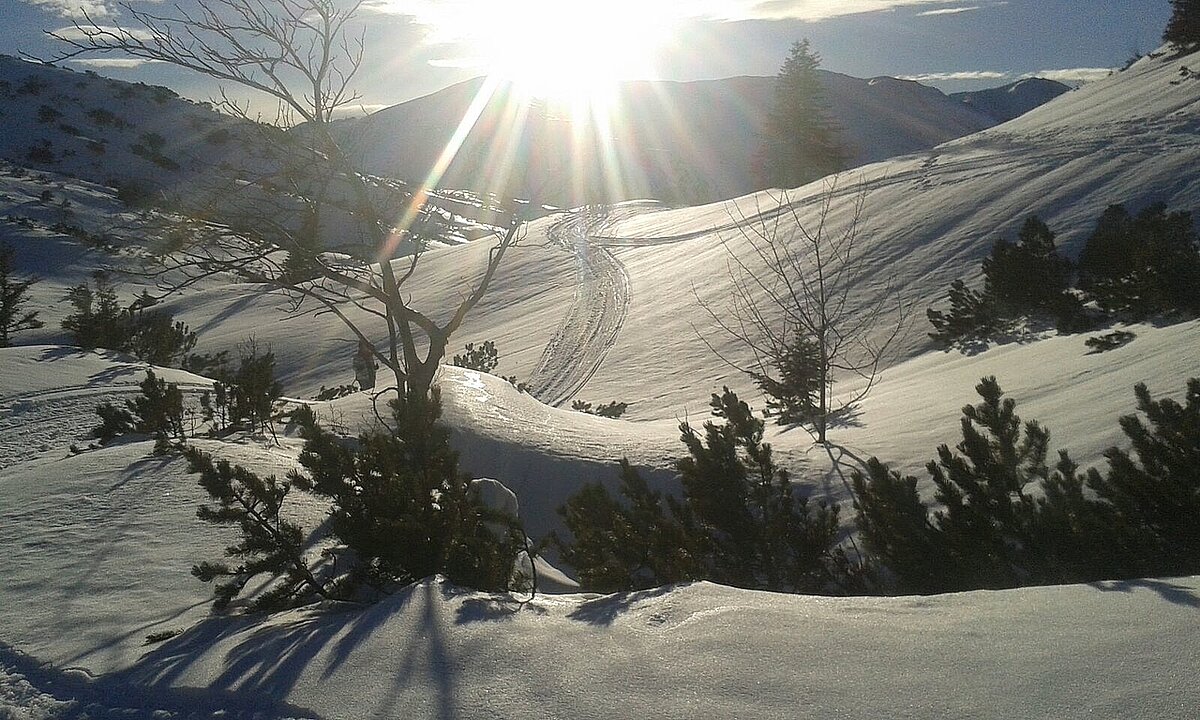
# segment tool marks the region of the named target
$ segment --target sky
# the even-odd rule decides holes
[[[919,80],[948,92],[998,86],[1032,74],[1073,82],[1103,76],[1136,53],[1156,49],[1171,9],[1168,0],[605,0],[595,3],[554,0],[364,0],[356,17],[365,41],[364,62],[355,83],[366,111],[408,100],[475,76],[497,72],[523,79],[552,94],[566,86],[629,79],[701,80],[743,75],[775,75],[795,40],[809,38],[825,69],[860,77],[888,75]],[[114,0],[0,0],[0,52],[48,58],[57,46],[43,31],[67,28],[74,21],[108,26],[128,23],[130,13]],[[71,61],[71,66],[127,80],[167,86],[197,101],[218,97],[216,84],[160,64],[141,64],[105,57]],[[170,3],[132,0],[134,8],[168,13]],[[200,0],[179,0],[184,8]]]

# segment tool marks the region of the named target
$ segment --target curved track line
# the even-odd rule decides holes
[[[556,223],[549,231],[550,239],[575,256],[577,280],[574,300],[566,316],[545,349],[529,380],[537,398],[546,404],[560,406],[575,396],[594,375],[613,346],[627,315],[629,298],[629,280],[623,265],[603,246],[590,242],[589,228],[603,222],[603,218],[575,215]]]

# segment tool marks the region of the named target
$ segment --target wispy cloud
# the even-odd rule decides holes
[[[357,104],[344,106],[337,108],[334,112],[335,117],[359,117],[367,115],[391,106],[391,105],[379,103],[361,103]]]
[[[42,9],[60,17],[82,19],[89,16],[93,20],[111,17],[117,15],[117,8],[116,3],[109,0],[20,0],[26,3]]]
[[[161,61],[136,58],[76,58],[69,61],[73,64],[91,68],[117,68],[128,69],[140,67],[144,65],[158,63]]]
[[[918,16],[930,16],[951,15],[980,10],[983,9],[983,6],[964,6],[960,7],[946,8],[925,11],[918,13]]]
[[[900,79],[911,80],[919,82],[958,81],[1006,79],[1013,76],[1008,72],[988,70],[980,71],[960,71],[929,73],[901,76]]]
[[[89,25],[81,22],[80,26],[71,25],[47,31],[52,35],[68,40],[75,40],[82,41],[87,39],[87,34],[80,28],[85,28],[92,31],[147,40],[153,37],[148,31],[107,25]]]
[[[1049,69],[1023,73],[991,70],[937,72],[902,76],[901,79],[923,82],[1000,80],[1013,80],[1033,78],[1042,78],[1070,84],[1080,84],[1106,78],[1114,72],[1115,68],[1088,68]]]
[[[433,67],[452,68],[475,68],[486,64],[486,59],[479,57],[449,57],[445,58],[437,58],[429,60],[428,64]]]

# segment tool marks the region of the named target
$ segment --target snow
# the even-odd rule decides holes
[[[187,574],[193,562],[218,557],[231,538],[195,519],[204,494],[178,457],[153,455],[153,442],[136,438],[86,449],[95,404],[129,397],[147,367],[128,358],[61,347],[62,294],[98,263],[126,265],[130,256],[83,249],[49,228],[2,224],[0,238],[16,247],[18,268],[45,277],[30,293],[48,328],[16,336],[24,344],[0,352],[0,718],[133,717],[450,717],[1193,718],[1199,704],[1200,578],[1165,578],[924,597],[824,598],[753,592],[701,583],[607,596],[569,592],[507,597],[468,592],[433,577],[370,607],[324,605],[262,617],[210,615],[210,589]],[[1173,210],[1200,208],[1200,81],[1182,78],[1177,68],[1200,60],[1159,55],[984,133],[864,169],[840,180],[830,219],[846,223],[853,199],[866,189],[865,254],[877,278],[895,278],[913,310],[913,329],[851,426],[832,429],[833,450],[815,446],[804,430],[769,429],[777,457],[806,489],[847,500],[838,469],[873,454],[918,477],[937,444],[956,441],[959,413],[981,376],[996,375],[1024,418],[1040,420],[1083,466],[1101,463],[1104,448],[1123,442],[1116,418],[1133,410],[1132,385],[1145,381],[1156,396],[1178,396],[1196,367],[1200,320],[1128,326],[1137,339],[1111,352],[1089,355],[1084,336],[1035,335],[970,354],[932,350],[920,317],[956,276],[972,279],[992,242],[1038,212],[1074,253],[1107,203],[1166,201]],[[671,209],[644,203],[625,204],[600,217],[566,212],[534,222],[455,342],[497,341],[502,373],[537,382],[531,397],[496,377],[446,366],[440,376],[446,415],[465,468],[514,491],[525,524],[535,538],[559,526],[555,508],[584,482],[616,482],[616,461],[626,456],[659,487],[671,487],[680,420],[704,422],[709,394],[727,383],[756,396],[703,345],[701,332],[732,358],[740,351],[704,326],[697,298],[717,303],[729,294],[728,253],[745,247],[730,218],[772,209],[778,192],[727,204]],[[170,307],[200,333],[199,352],[227,349],[251,334],[275,350],[289,396],[350,381],[353,347],[335,318],[290,313],[287,301],[228,279],[216,279],[170,301]],[[428,253],[411,295],[418,308],[448,308],[482,269],[489,244],[478,242]],[[195,440],[200,447],[267,474],[293,468],[299,441],[283,432],[278,445],[261,436]],[[80,223],[101,229],[121,208],[102,187],[47,174],[56,192],[70,193]],[[52,211],[35,202],[43,180],[0,174],[6,213],[38,218]],[[323,418],[352,431],[373,421],[372,397],[360,393],[315,407]],[[610,420],[567,410],[570,399],[630,402],[630,419]],[[818,183],[793,190],[800,218],[811,222]],[[298,499],[287,511],[311,527],[323,518],[324,508]],[[209,381],[186,372],[160,370],[194,397]],[[879,302],[881,284],[861,287],[860,303]],[[143,286],[130,276],[120,290],[126,302]]]

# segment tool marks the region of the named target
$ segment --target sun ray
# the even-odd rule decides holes
[[[380,251],[379,260],[384,261],[391,258],[423,208],[430,194],[438,185],[442,176],[450,165],[500,85],[500,78],[488,77],[484,81],[450,139],[419,189],[414,195],[408,206]]]

